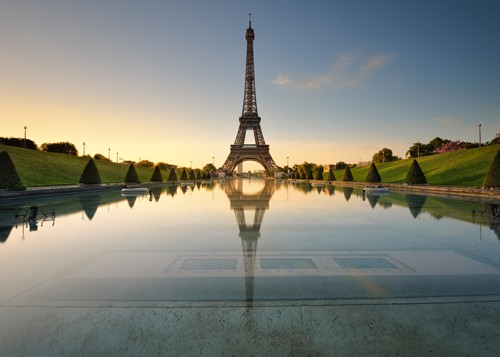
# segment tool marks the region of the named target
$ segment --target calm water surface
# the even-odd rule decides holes
[[[328,186],[322,187],[258,180],[236,180],[192,187],[162,186],[143,196],[123,197],[119,191],[40,198],[19,202],[0,202],[0,304],[15,306],[88,306],[167,305],[293,301],[305,304],[327,300],[437,298],[462,298],[500,294],[500,224],[491,217],[490,202],[451,199],[392,192],[388,195],[364,197],[360,189]],[[23,217],[32,205],[38,207],[37,222]]]

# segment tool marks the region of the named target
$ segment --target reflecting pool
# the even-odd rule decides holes
[[[255,180],[230,180],[205,185],[161,186],[151,189],[149,194],[124,197],[119,190],[77,195],[32,198],[18,202],[0,202],[0,303],[10,306],[211,306],[222,303],[245,306],[283,301],[305,305],[328,301],[350,302],[426,298],[459,300],[500,295],[500,223],[494,214],[498,208],[495,202],[453,199],[394,192],[384,195],[363,195],[362,189],[354,188]]]
[[[14,201],[0,198],[0,354],[8,356],[256,356],[371,356],[378,355],[421,356],[496,356],[500,354],[500,232],[497,203],[486,200],[462,200],[394,192],[384,195],[362,195],[362,189],[258,180],[235,181],[158,186],[145,195],[123,196],[119,190],[40,197]]]

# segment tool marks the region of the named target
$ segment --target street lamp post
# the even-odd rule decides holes
[[[213,162],[212,162],[215,167],[214,162],[215,157],[213,155],[212,158]]]
[[[108,160],[110,160],[110,148],[108,148]]]
[[[26,148],[26,134],[27,126],[24,126],[24,148]]]
[[[481,147],[481,123],[478,123],[478,127],[479,139],[479,147]]]
[[[117,151],[116,153],[116,163],[118,163],[118,157],[119,153]]]
[[[83,156],[85,156],[85,142],[83,142]]]

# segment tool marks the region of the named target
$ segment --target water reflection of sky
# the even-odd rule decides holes
[[[500,285],[500,247],[498,222],[492,221],[488,205],[480,201],[465,201],[392,192],[386,196],[364,197],[360,189],[337,187],[320,187],[259,181],[232,181],[211,186],[171,187],[164,186],[152,190],[151,194],[134,197],[122,197],[119,191],[34,199],[23,202],[0,202],[0,223],[2,230],[0,249],[0,301],[15,304],[51,304],[78,300],[82,304],[91,301],[125,301],[313,299],[401,297],[417,295],[464,294],[485,294],[500,293],[491,287]],[[33,205],[39,209],[36,231],[23,217],[15,219],[15,213],[24,214]],[[56,211],[55,220],[43,220],[43,213]],[[481,286],[474,277],[481,276]],[[477,213],[474,220],[472,216],[473,208]]]

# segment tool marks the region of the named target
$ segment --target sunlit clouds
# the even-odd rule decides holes
[[[355,87],[365,80],[374,73],[380,70],[384,67],[390,64],[394,57],[394,54],[377,54],[364,57],[346,53],[341,55],[334,60],[330,70],[323,74],[315,77],[298,81],[291,80],[291,77],[285,74],[278,74],[272,83],[277,86],[291,86],[297,88],[306,90],[327,87],[337,89],[351,88]]]

